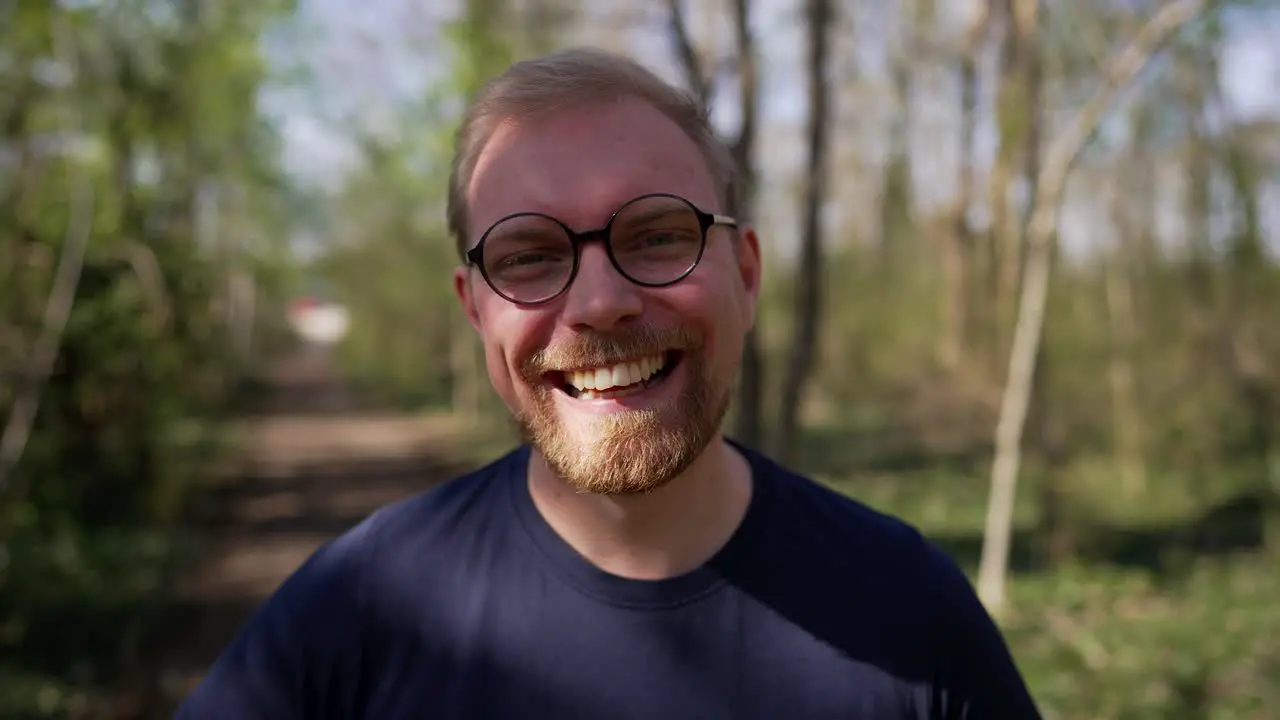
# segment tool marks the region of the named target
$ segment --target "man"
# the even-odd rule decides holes
[[[520,63],[483,89],[458,135],[448,215],[464,263],[454,276],[456,294],[484,345],[488,376],[525,431],[528,443],[483,469],[380,511],[319,551],[260,608],[179,712],[181,718],[733,718],[1032,718],[1039,717],[1001,637],[955,565],[911,528],[790,472],[719,434],[745,337],[753,322],[761,272],[756,232],[724,215],[732,165],[696,103],[627,59],[579,48]]]

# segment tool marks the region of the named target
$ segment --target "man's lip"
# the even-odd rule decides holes
[[[636,362],[644,358],[656,355],[661,356],[669,363],[678,359],[680,351],[673,349],[668,349],[662,351],[629,355],[622,359],[607,360],[597,363],[589,363],[559,368],[553,368],[545,370],[541,373],[541,377],[544,382],[557,386],[567,385],[567,378],[569,373],[604,367],[608,368],[619,364]]]
[[[623,360],[608,361],[600,365],[581,365],[568,369],[554,369],[545,371],[541,376],[544,383],[568,395],[573,396],[568,380],[568,373],[578,370],[594,369],[601,367],[610,367],[617,364],[632,362],[654,355],[661,355],[665,360],[664,365],[668,372],[678,364],[683,356],[683,352],[674,348],[656,353],[649,353],[631,356]]]
[[[671,361],[673,355],[680,352],[672,347],[664,350],[634,354],[619,358],[590,363],[585,363],[572,366],[547,369],[542,373],[544,377],[549,375],[558,374],[562,376],[572,372],[593,369],[612,367],[619,364],[635,362],[648,357],[659,356]]]

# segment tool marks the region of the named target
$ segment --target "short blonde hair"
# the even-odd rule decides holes
[[[504,121],[543,117],[567,108],[632,96],[654,106],[687,134],[699,148],[712,175],[720,201],[727,204],[734,171],[731,154],[711,126],[707,109],[695,96],[665,82],[653,72],[632,59],[600,49],[575,47],[518,62],[483,86],[468,106],[456,135],[447,198],[447,222],[460,256],[464,256],[468,246],[467,207],[466,193],[480,155],[496,128]]]

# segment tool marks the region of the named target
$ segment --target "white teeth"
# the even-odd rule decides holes
[[[607,367],[570,371],[565,374],[567,382],[581,392],[607,390],[617,387],[623,387],[644,381],[663,368],[665,359],[659,354]]]

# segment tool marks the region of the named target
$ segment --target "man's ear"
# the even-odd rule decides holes
[[[470,266],[462,265],[454,269],[453,275],[455,292],[472,327],[478,333],[481,329],[481,323],[476,304]]]
[[[753,227],[744,225],[738,232],[738,250],[736,257],[738,274],[748,301],[745,309],[749,314],[747,320],[750,325],[754,325],[754,316],[762,279],[762,266],[759,239]]]

